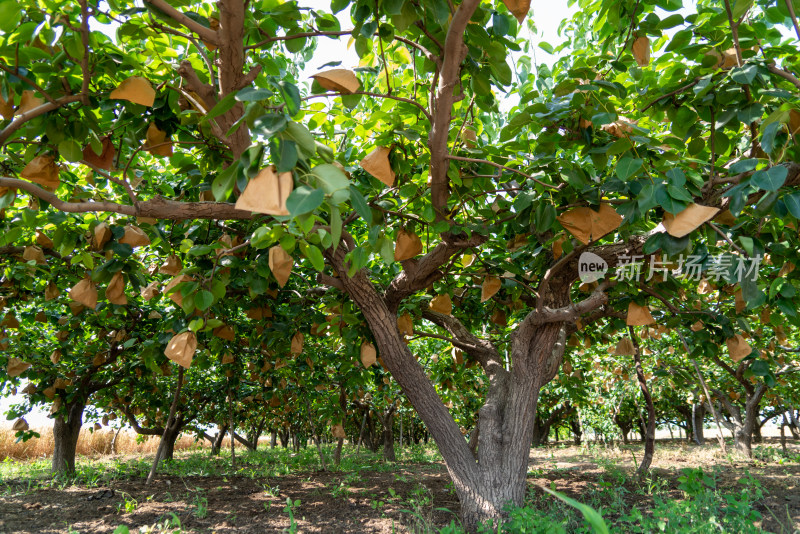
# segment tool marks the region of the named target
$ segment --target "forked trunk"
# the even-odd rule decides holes
[[[501,521],[507,504],[520,505],[524,502],[529,454],[540,387],[554,378],[561,363],[565,345],[566,329],[561,322],[538,322],[536,314],[532,313],[520,325],[511,337],[510,349],[511,371],[506,369],[504,359],[494,347],[483,346],[481,363],[489,379],[489,390],[486,401],[479,413],[479,441],[477,462],[459,428],[438,395],[424,370],[406,345],[397,328],[397,313],[389,308],[363,271],[358,271],[352,276],[339,276],[343,288],[360,309],[368,324],[384,364],[417,411],[428,432],[434,437],[460,501],[463,527],[469,532],[475,532],[483,521]],[[553,307],[566,306],[569,302],[569,283],[563,283],[545,290],[544,304]],[[325,251],[338,273],[348,272],[345,266],[345,246],[334,250]]]
[[[85,406],[82,402],[74,402],[66,406],[66,420],[62,414],[55,419],[53,428],[54,446],[52,461],[52,472],[62,474],[69,474],[74,473],[77,444],[82,424],[82,416]]]

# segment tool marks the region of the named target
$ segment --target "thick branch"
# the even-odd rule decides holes
[[[18,130],[27,122],[32,119],[70,103],[82,100],[82,94],[68,95],[60,98],[52,102],[48,102],[19,115],[7,126],[0,133],[0,145],[4,144],[12,134]]]
[[[139,202],[137,206],[128,205],[107,201],[77,202],[68,202],[60,200],[55,194],[47,191],[35,184],[23,180],[5,177],[0,177],[0,187],[6,187],[23,190],[38,198],[47,202],[60,211],[75,213],[104,212],[133,216],[172,220],[210,219],[219,220],[248,220],[253,218],[253,213],[236,209],[234,204],[218,202],[181,202],[171,200],[158,196],[146,201]]]
[[[442,278],[443,273],[438,269],[443,265],[455,254],[462,250],[478,246],[487,240],[484,236],[475,235],[466,239],[448,234],[443,234],[443,240],[419,260],[410,260],[402,262],[404,270],[392,280],[385,293],[385,299],[388,307],[394,314],[402,300],[408,296],[427,287],[432,283]]]
[[[439,220],[445,220],[449,193],[447,171],[449,166],[447,145],[450,127],[452,107],[455,100],[454,90],[460,78],[461,64],[468,51],[463,41],[465,29],[481,0],[464,0],[453,15],[444,44],[442,65],[437,89],[432,104],[432,124],[429,139],[429,146],[431,153],[431,164],[430,168],[432,204]]]
[[[202,25],[176,9],[164,0],[144,0],[145,3],[150,5],[168,16],[191,31],[199,36],[205,41],[219,46],[218,35],[216,31]]]
[[[431,310],[423,310],[423,317],[446,330],[453,336],[452,340],[454,345],[476,359],[490,377],[497,372],[505,373],[502,356],[491,342],[480,338],[471,333],[456,317],[435,312]]]

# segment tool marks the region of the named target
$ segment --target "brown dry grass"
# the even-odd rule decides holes
[[[52,454],[54,443],[51,428],[35,428],[42,437],[30,439],[26,442],[17,442],[15,432],[8,428],[0,430],[0,462],[8,457],[16,460],[35,459],[48,457]],[[106,429],[94,431],[85,428],[81,431],[77,446],[77,455],[95,457],[110,454],[112,441],[116,430]],[[155,454],[159,441],[159,436],[146,436],[141,442],[137,441],[137,435],[122,430],[117,438],[116,449],[117,454]],[[179,438],[175,446],[175,450],[180,450],[195,446],[194,438],[184,435]]]

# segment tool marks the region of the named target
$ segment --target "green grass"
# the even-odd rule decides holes
[[[601,514],[610,532],[638,533],[665,532],[683,534],[762,532],[755,524],[764,519],[756,508],[767,509],[764,498],[766,491],[758,479],[746,472],[735,486],[719,484],[723,467],[683,470],[675,475],[653,474],[639,479],[630,468],[589,452],[585,458],[601,468],[601,472],[582,477],[583,486],[576,500]],[[434,446],[410,446],[398,452],[398,464],[380,462],[381,455],[362,448],[360,452],[345,451],[340,468],[341,478],[323,490],[333,498],[346,500],[358,495],[364,472],[394,472],[394,481],[414,485],[401,494],[387,488],[387,493],[373,492],[367,496],[377,511],[391,502],[404,511],[402,524],[412,532],[455,534],[461,531],[455,514],[450,525],[443,528],[435,527],[433,519],[436,504],[429,488],[415,480],[414,473],[440,469],[440,457]],[[237,451],[236,471],[231,471],[229,451],[213,457],[204,449],[179,452],[175,460],[162,462],[158,476],[187,477],[246,477],[264,483],[286,475],[310,475],[321,467],[315,446],[295,452],[284,448]],[[150,468],[151,457],[122,458],[109,457],[101,459],[79,458],[73,477],[51,476],[49,460],[0,462],[0,497],[27,494],[43,487],[59,489],[75,484],[91,488],[109,485],[113,480],[144,480]],[[567,502],[531,485],[525,506],[508,509],[508,520],[499,531],[508,534],[593,532],[576,502]],[[552,456],[539,464],[529,472],[534,477],[572,483],[575,472],[557,467]],[[800,461],[799,456],[784,456],[777,449],[756,448],[757,462],[783,465]],[[193,498],[189,512],[200,519],[208,514],[208,500],[199,491]],[[789,525],[789,519],[770,512],[776,523]],[[333,447],[323,447],[330,470]],[[175,526],[158,525],[155,531],[171,531]],[[137,502],[126,499],[125,508],[135,509]],[[265,485],[265,491],[277,493],[273,488]],[[484,532],[498,532],[496,526]],[[297,506],[291,503],[288,514]],[[788,526],[782,531],[791,534]],[[449,494],[454,495],[452,483]]]

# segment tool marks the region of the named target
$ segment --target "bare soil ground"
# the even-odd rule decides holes
[[[299,532],[352,533],[383,533],[416,531],[415,526],[442,527],[457,518],[458,502],[442,464],[397,463],[389,472],[379,465],[359,471],[308,471],[271,478],[216,476],[161,476],[149,487],[140,479],[117,480],[94,488],[74,484],[62,490],[19,479],[0,481],[0,534],[22,533],[111,532],[120,525],[127,525],[131,531],[160,532],[173,531],[161,526],[175,514],[184,532],[212,533],[282,533],[291,526],[285,500],[300,501],[293,513]],[[683,496],[677,485],[681,467],[718,467],[718,485],[735,487],[747,471],[761,483],[765,497],[757,506],[764,517],[762,528],[774,532],[785,532],[772,515],[789,516],[800,529],[800,463],[761,462],[730,465],[714,446],[698,447],[675,443],[658,443],[653,470],[678,500]],[[530,485],[551,486],[579,500],[588,492],[609,480],[609,468],[632,474],[642,447],[633,445],[622,448],[594,448],[590,451],[576,447],[566,446],[532,449]],[[632,489],[624,495],[643,510],[653,505],[649,498]],[[621,485],[638,484],[629,475]],[[795,443],[792,449],[800,455],[800,445]]]

